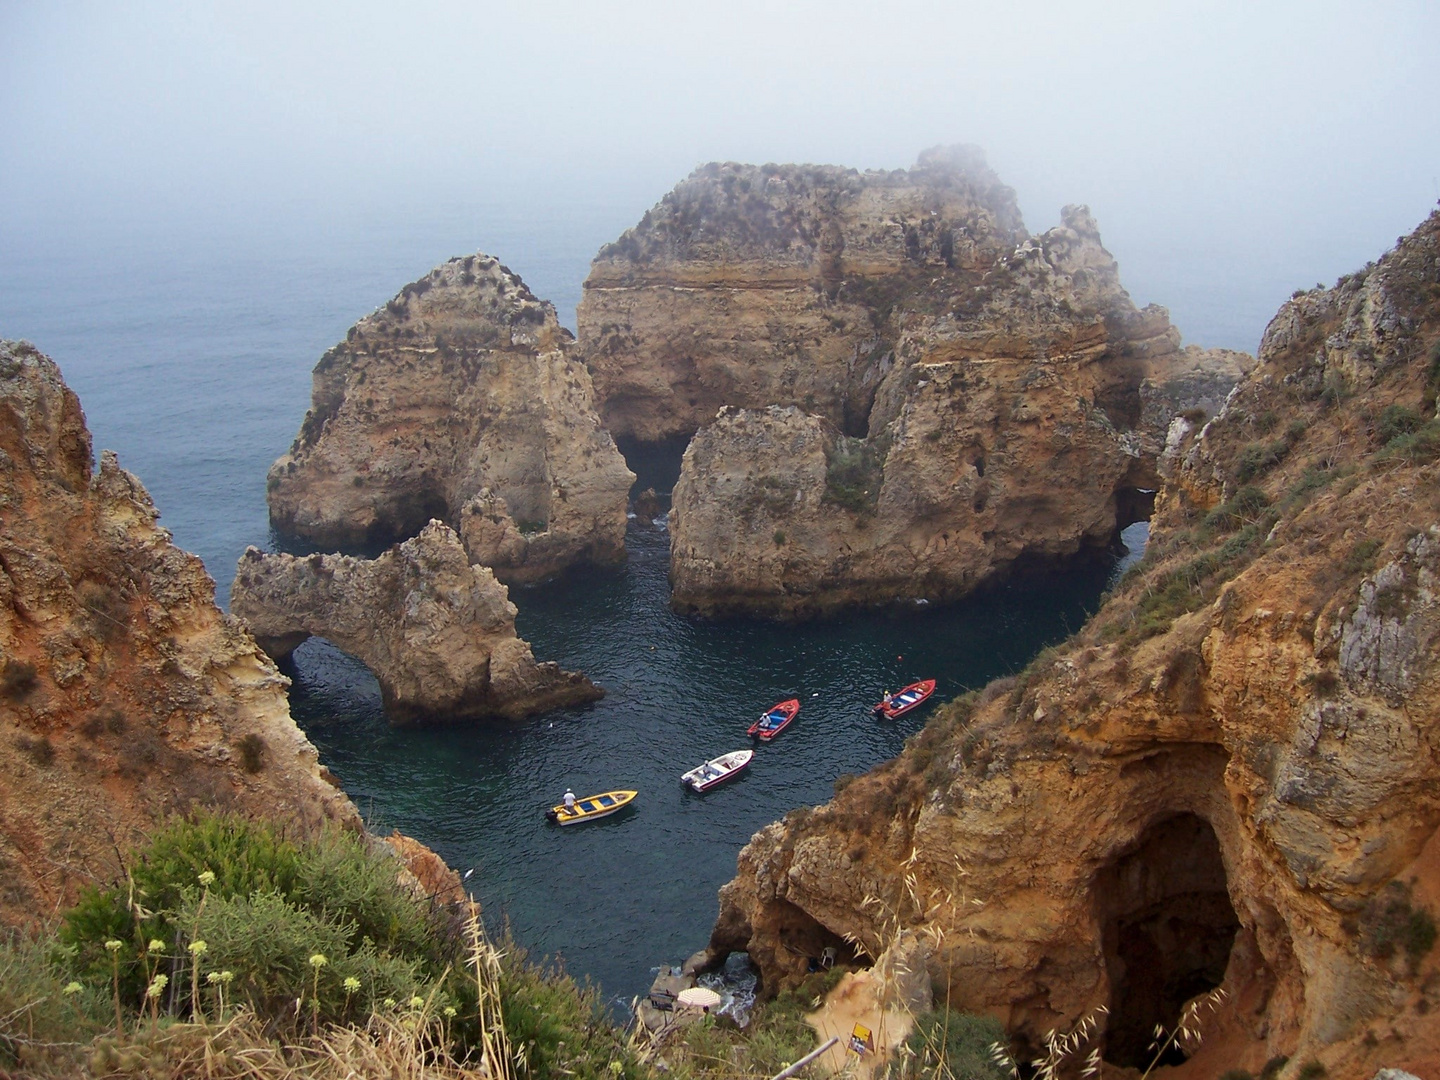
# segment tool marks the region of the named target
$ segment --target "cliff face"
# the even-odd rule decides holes
[[[1134,309],[1087,210],[1067,206],[1062,225],[994,256],[989,265],[945,269],[901,292],[888,326],[897,337],[868,410],[868,439],[846,437],[830,419],[798,410],[726,410],[694,439],[673,497],[672,596],[678,610],[712,614],[741,610],[792,618],[854,605],[913,599],[954,599],[1021,560],[1046,562],[1105,547],[1137,513],[1138,491],[1158,486],[1155,464],[1169,419],[1176,407],[1216,406],[1250,360],[1242,354],[1179,349],[1179,337],[1161,308]]]
[[[582,675],[562,672],[555,663],[536,664],[529,645],[515,635],[516,611],[505,588],[485,566],[471,566],[455,532],[434,520],[419,535],[370,560],[338,555],[295,556],[263,553],[251,546],[240,559],[232,594],[232,612],[246,624],[266,652],[279,659],[312,635],[321,636],[366,664],[378,678],[388,718],[397,723],[428,719],[459,720],[480,717],[520,717],[553,708],[596,700],[603,693]]]
[[[1439,968],[1426,940],[1427,915],[1440,911],[1440,648],[1440,213],[1371,268],[1288,302],[1269,326],[1257,368],[1204,428],[1177,419],[1163,464],[1167,474],[1145,559],[1079,636],[1040,657],[1026,673],[942,708],[898,759],[847,785],[832,802],[761,830],[741,854],[737,878],[723,889],[713,949],[748,948],[771,989],[799,976],[806,954],[851,938],[874,957],[898,940],[925,942],[931,976],[955,1007],[996,1013],[1029,1044],[1105,1004],[1099,1044],[1110,1063],[1140,1065],[1154,1023],[1172,1024],[1189,998],[1220,985],[1230,996],[1205,1023],[1189,1075],[1211,1076],[1289,1054],[1288,1077],[1314,1057],[1334,1076],[1370,1076],[1383,1064],[1425,1075],[1440,1066],[1440,1031],[1432,1012]]]
[[[707,164],[680,184],[618,241],[602,249],[592,265],[578,315],[579,340],[594,378],[603,420],[612,433],[648,442],[693,433],[726,404],[755,409],[777,404],[798,404],[852,434],[864,434],[874,393],[891,365],[889,315],[900,295],[937,276],[967,280],[987,269],[1025,237],[1013,191],[1001,183],[974,147],[929,152],[909,171],[863,173],[833,166]]]
[[[626,495],[633,478],[595,413],[590,375],[570,354],[573,342],[549,303],[537,300],[518,277],[486,255],[451,260],[405,289],[385,306],[352,327],[345,341],[330,349],[315,367],[312,406],[292,447],[270,470],[267,496],[275,527],[330,547],[401,540],[417,534],[433,516],[443,519],[461,534],[472,561],[491,567],[502,581],[536,581],[577,563],[611,563],[623,558]]]
[[[50,913],[73,900],[81,884],[121,873],[116,856],[167,815],[194,807],[224,808],[284,819],[303,832],[330,820],[359,827],[356,809],[334,785],[288,712],[285,680],[237,622],[215,607],[213,583],[197,558],[174,547],[142,485],[107,452],[93,473],[90,438],[77,397],[64,384],[55,364],[25,343],[0,342],[0,785],[0,923],[16,924]]]

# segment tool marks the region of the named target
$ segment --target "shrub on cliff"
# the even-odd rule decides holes
[[[511,941],[489,942],[474,910],[462,930],[397,883],[398,861],[360,836],[335,831],[306,842],[291,841],[276,827],[229,816],[208,816],[165,826],[135,855],[124,883],[90,891],[67,913],[55,939],[0,939],[0,1075],[17,1063],[31,1076],[74,1076],[86,1060],[95,1074],[153,1068],[174,1075],[213,1075],[216,1061],[241,1061],[250,1080],[306,1075],[316,1080],[364,1075],[483,1075],[520,1080],[577,1077],[583,1080],[638,1080],[651,1074],[622,1031],[611,1024],[599,995],[560,972],[531,965]]]
[[[886,1080],[952,1080],[1008,1080],[1010,1072],[997,1058],[993,1047],[1006,1045],[1007,1038],[1004,1028],[997,1019],[940,1009],[917,1016],[914,1029],[903,1045],[897,1060],[886,1071]]]
[[[227,969],[233,975],[232,1001],[246,1001],[263,1017],[300,997],[315,1000],[324,1016],[339,1019],[370,1003],[413,989],[438,974],[445,949],[430,913],[396,884],[397,863],[390,857],[371,853],[362,838],[332,831],[303,846],[290,842],[271,826],[231,816],[207,816],[162,828],[132,864],[127,882],[107,888],[90,888],[65,917],[58,936],[82,980],[107,984],[118,974],[121,998],[139,1008],[155,975],[163,968],[172,982],[195,982],[192,962],[203,966],[200,977]],[[361,977],[364,994],[344,990],[346,977]],[[328,957],[323,972],[313,971],[307,959],[314,954]],[[205,942],[204,954],[193,953],[195,942]]]

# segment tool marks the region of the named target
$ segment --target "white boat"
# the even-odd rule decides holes
[[[682,775],[681,780],[697,792],[704,792],[735,775],[748,766],[754,755],[754,750],[744,749],[731,752],[712,759]]]

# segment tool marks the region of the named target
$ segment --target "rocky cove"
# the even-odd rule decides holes
[[[1433,1054],[1426,996],[1431,960],[1375,947],[1378,914],[1392,898],[1411,912],[1428,910],[1433,669],[1435,226],[1433,219],[1372,270],[1291,301],[1270,326],[1257,369],[1232,395],[1196,373],[1209,364],[1233,382],[1245,362],[1185,357],[1161,312],[1130,313],[1091,222],[1074,210],[1059,231],[1025,238],[995,182],[976,183],[967,157],[956,201],[971,216],[931,232],[907,223],[916,177],[869,186],[841,171],[806,190],[830,215],[782,243],[816,297],[842,296],[849,253],[878,280],[912,261],[953,291],[931,306],[902,298],[865,309],[875,368],[844,392],[845,401],[874,392],[861,431],[855,409],[806,385],[721,395],[728,410],[691,444],[676,493],[672,570],[679,608],[795,616],[886,599],[952,600],[1028,559],[1057,563],[1112,542],[1124,518],[1117,491],[1160,486],[1152,552],[1082,632],[1008,682],[989,682],[1022,659],[951,679],[945,697],[975,688],[923,729],[887,732],[850,768],[827,761],[785,803],[825,803],[757,832],[724,894],[711,951],[748,950],[772,992],[827,946],[862,964],[904,954],[955,1007],[999,1015],[1020,1049],[1106,1005],[1105,1056],[1118,1068],[1132,1063],[1143,1031],[1212,986],[1230,991],[1203,1069],[1316,1058],[1343,1076],[1397,1060],[1421,1070]],[[447,517],[464,545],[466,515],[496,527],[475,547],[525,577],[556,550],[578,563],[614,563],[617,536],[587,548],[588,530],[617,519],[630,480],[605,429],[611,400],[638,417],[635,393],[614,394],[598,360],[577,368],[538,300],[480,256],[483,310],[472,304],[463,259],[397,297],[387,344],[370,348],[371,371],[340,351],[320,363],[311,418],[272,476],[272,513],[281,526],[310,454],[326,495],[367,540]],[[889,616],[859,624],[871,665],[809,712],[818,745],[858,736],[849,710],[953,645],[925,621],[899,632]],[[33,670],[23,723],[59,736],[80,712],[57,694],[75,669],[53,633],[31,640],[16,631],[6,653]],[[731,639],[731,662],[762,700],[736,694],[724,711],[745,716],[836,664],[821,648],[804,669],[756,663],[757,624]],[[382,382],[407,369],[425,387],[430,362],[464,374],[490,398],[441,392],[377,438],[405,387]],[[998,314],[983,279],[1003,260],[1011,277],[1030,262],[1030,306]],[[516,595],[525,634],[527,599],[559,625],[568,593],[614,569]],[[689,252],[738,244],[702,214],[667,231]],[[607,686],[633,709],[689,685]],[[898,206],[884,230],[839,198]],[[702,601],[685,602],[686,560],[708,566]],[[644,226],[596,265],[646,256]],[[558,506],[572,499],[588,508],[576,533],[557,531]],[[1209,402],[1157,404],[1171,375]],[[341,555],[283,570],[331,581]],[[677,620],[665,632],[715,646],[706,625]],[[544,369],[520,390],[495,391],[496,376]],[[980,517],[998,503],[977,544],[952,516]],[[379,497],[345,479],[373,460]],[[471,743],[476,757],[504,754],[504,732]],[[944,309],[962,287],[984,293],[976,309]],[[719,185],[746,170],[718,167],[686,183]],[[57,467],[59,491],[85,486],[74,464]],[[747,290],[770,278],[798,291],[762,258]],[[893,761],[828,790],[837,777],[891,756]],[[974,320],[1005,323],[982,349]],[[593,729],[595,714],[577,713],[558,724]],[[486,471],[514,443],[535,448]],[[776,321],[732,309],[737,325]],[[682,327],[688,313],[643,316]],[[298,623],[273,637],[327,631]],[[575,350],[587,356],[587,314]],[[787,221],[800,212],[774,192]],[[677,432],[631,426],[650,439]],[[457,821],[485,799],[452,808]]]

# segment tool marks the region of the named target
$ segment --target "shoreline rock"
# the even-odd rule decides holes
[[[30,924],[74,902],[82,885],[124,876],[118,851],[132,847],[170,815],[201,809],[231,810],[283,821],[301,835],[331,824],[360,830],[360,814],[318,761],[317,751],[289,716],[286,680],[240,625],[215,605],[214,584],[198,558],[175,547],[143,485],[107,450],[92,470],[92,443],[79,402],[52,361],[26,342],[0,342],[0,652],[0,911],[0,925]]]
[[[1440,1066],[1440,1038],[1428,997],[1440,970],[1435,951],[1382,945],[1386,918],[1432,919],[1440,907],[1440,731],[1440,432],[1440,212],[1371,268],[1286,302],[1268,328],[1258,363],[1207,424],[1176,420],[1146,558],[1081,632],[1020,674],[939,709],[900,757],[852,781],[829,802],[760,829],[739,856],[736,879],[724,886],[709,951],[748,950],[770,993],[803,977],[804,956],[830,945],[847,955],[880,956],[899,932],[927,942],[926,970],[953,1009],[999,1015],[1024,1054],[1104,1005],[1095,1045],[1115,1067],[1139,1066],[1154,1023],[1174,1024],[1185,1004],[1217,986],[1228,993],[1201,1022],[1205,1037],[1185,1066],[1197,1076],[1260,1070],[1276,1056],[1318,1061],[1333,1076],[1368,1076],[1387,1065],[1425,1075]]]
[[[251,545],[240,558],[232,593],[232,609],[271,657],[282,658],[310,636],[322,637],[367,665],[379,682],[388,719],[395,724],[487,718],[518,719],[538,712],[595,701],[604,693],[581,674],[563,672],[555,663],[536,663],[529,645],[515,635],[515,609],[506,589],[486,567],[472,565],[455,531],[433,520],[417,535],[371,561],[343,555],[296,556],[264,553]]]
[[[672,602],[677,611],[704,615],[751,614],[790,619],[901,601],[954,601],[1020,565],[1057,563],[1114,546],[1122,527],[1145,516],[1149,501],[1139,494],[1160,486],[1156,465],[1174,407],[1215,407],[1246,367],[1245,354],[1179,348],[1179,337],[1162,308],[1134,309],[1088,210],[1067,206],[1060,226],[1016,246],[985,270],[937,274],[894,300],[899,338],[868,415],[868,437],[848,436],[829,419],[792,404],[743,409],[726,406],[698,432],[686,454],[672,506]]]
[[[460,533],[473,562],[491,567],[501,581],[519,583],[549,578],[573,565],[623,562],[626,500],[633,477],[596,414],[590,374],[573,356],[573,338],[558,322],[552,304],[536,299],[520,278],[488,255],[451,259],[402,291],[385,306],[360,321],[316,364],[311,408],[291,449],[271,467],[266,485],[271,521],[277,529],[331,548],[384,544],[410,538],[436,516]]]

